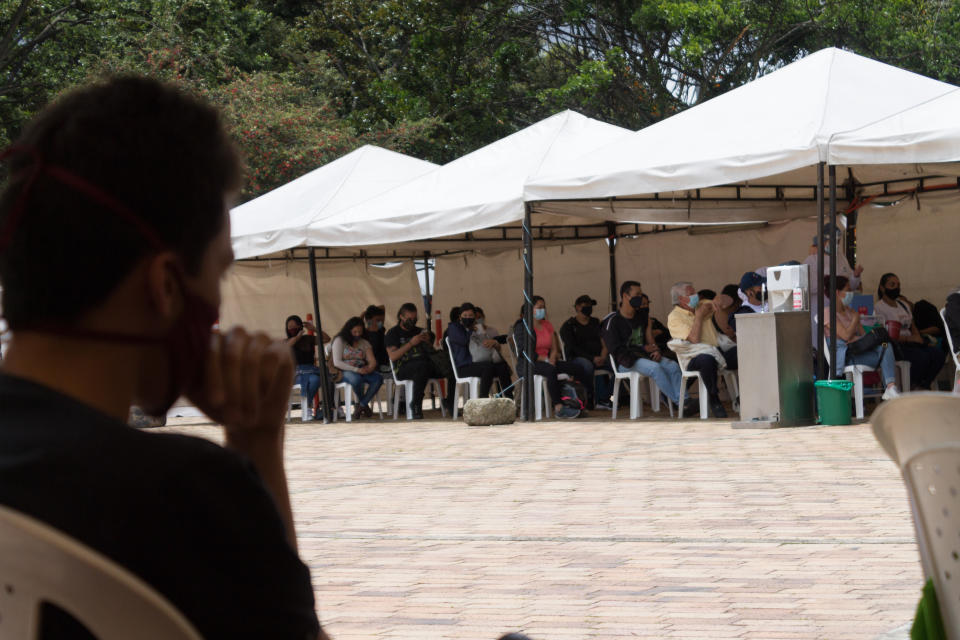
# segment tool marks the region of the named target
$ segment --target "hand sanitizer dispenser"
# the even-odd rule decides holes
[[[804,264],[767,267],[767,289],[769,293],[769,304],[771,312],[804,311],[809,310],[809,293],[808,266]]]

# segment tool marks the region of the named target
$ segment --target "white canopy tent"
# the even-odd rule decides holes
[[[295,180],[231,210],[231,238],[235,255],[240,259],[266,255],[300,246],[306,246],[307,226],[412,180],[436,168],[435,164],[374,146],[366,145]]]

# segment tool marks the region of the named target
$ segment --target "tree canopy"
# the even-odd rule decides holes
[[[111,73],[142,73],[176,82],[220,105],[249,166],[244,198],[255,196],[365,144],[373,143],[436,162],[447,162],[564,108],[635,130],[729,90],[824,46],[837,46],[954,84],[960,81],[960,4],[949,0],[765,0],[383,0],[324,0],[0,0],[0,136],[6,145],[35,111],[68,87]]]

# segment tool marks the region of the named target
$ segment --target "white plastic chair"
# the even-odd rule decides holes
[[[678,357],[678,363],[681,370],[681,382],[679,394],[678,419],[683,419],[684,406],[686,395],[686,379],[695,377],[698,382],[698,394],[701,419],[707,419],[709,415],[709,394],[700,372],[687,370],[682,360]],[[718,378],[723,380],[726,386],[735,410],[737,410],[737,399],[739,395],[739,386],[736,372],[728,369],[718,371]]]
[[[945,306],[939,312],[943,321],[948,345],[951,357],[955,367],[953,389],[954,393],[960,393],[960,357],[958,357],[949,325],[947,321]]]
[[[894,462],[899,466],[908,492],[924,575],[933,581],[947,638],[960,640],[960,521],[960,397],[948,393],[921,392],[908,394],[882,404],[871,417],[874,435]]]
[[[413,409],[411,400],[413,396],[414,383],[413,380],[401,380],[397,378],[395,367],[391,366],[391,371],[394,388],[394,394],[392,402],[393,408],[393,419],[397,421],[400,400],[403,396],[406,406],[406,416],[407,420],[413,420]],[[440,396],[442,399],[442,393],[439,380],[432,378],[427,381],[425,390],[433,389],[435,396]],[[441,403],[441,412],[443,417],[446,418],[446,409],[442,401]]]
[[[614,376],[614,389],[612,403],[612,420],[617,418],[620,390],[623,382],[628,382],[630,387],[630,420],[642,417],[643,413],[643,401],[640,391],[640,383],[643,378],[648,379],[651,407],[654,412],[660,412],[660,398],[661,392],[654,379],[634,371],[620,372],[611,353],[610,361]],[[667,398],[667,402],[671,418],[673,415],[673,409],[672,402]]]
[[[473,376],[461,378],[457,370],[450,342],[449,337],[445,337],[445,342],[453,371],[455,380],[455,385],[453,399],[452,416],[455,421],[458,417],[459,403],[461,385],[467,389],[467,399],[475,399],[479,397],[479,391],[480,377]]]
[[[596,378],[601,377],[610,377],[613,373],[613,372],[597,368],[594,367],[592,385],[593,383],[593,392],[596,393]],[[567,360],[565,349],[565,344],[559,331],[555,333],[557,337],[563,360]],[[565,374],[560,374],[558,377],[559,380],[568,380],[569,376]],[[607,401],[609,398],[598,399],[596,401]]]
[[[98,640],[113,640],[135,638],[139,640],[202,640],[191,623],[167,600],[139,578],[101,554],[41,522],[11,509],[0,506],[0,581],[5,587],[0,593],[0,638],[39,638],[40,604],[47,601],[59,607],[81,622]]]
[[[292,388],[288,405],[287,422],[292,422],[292,409],[295,404],[300,404],[302,409],[303,401],[301,395],[301,388],[299,384],[294,384]]]
[[[354,391],[351,385],[345,381],[335,384],[334,391],[333,403],[335,407],[343,403],[345,422],[352,422],[352,408],[354,400]],[[378,405],[378,413],[381,420],[383,419],[383,413],[382,408]],[[338,411],[334,411],[332,421],[336,422],[338,415]]]
[[[540,375],[534,374],[532,377],[535,391],[534,394],[534,414],[536,422],[542,420],[544,416],[550,418],[550,409],[551,403],[545,377]],[[525,377],[521,377],[517,385],[520,396],[520,412],[522,416],[526,416],[525,398],[524,387],[527,381]],[[519,372],[519,363],[520,357],[515,335],[511,334],[510,338],[514,357],[517,362]]]

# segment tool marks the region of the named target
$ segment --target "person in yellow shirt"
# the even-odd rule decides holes
[[[711,319],[714,313],[714,303],[708,300],[700,301],[693,284],[689,282],[677,282],[671,289],[671,297],[674,307],[667,319],[667,327],[673,338],[711,346],[718,347],[718,338],[716,330]],[[718,389],[718,361],[711,355],[701,354],[692,358],[687,364],[686,370],[699,372],[707,389],[712,414],[717,418],[726,418],[727,414],[719,398]],[[737,355],[735,347],[726,351],[720,350],[727,364],[727,369],[737,370]]]

